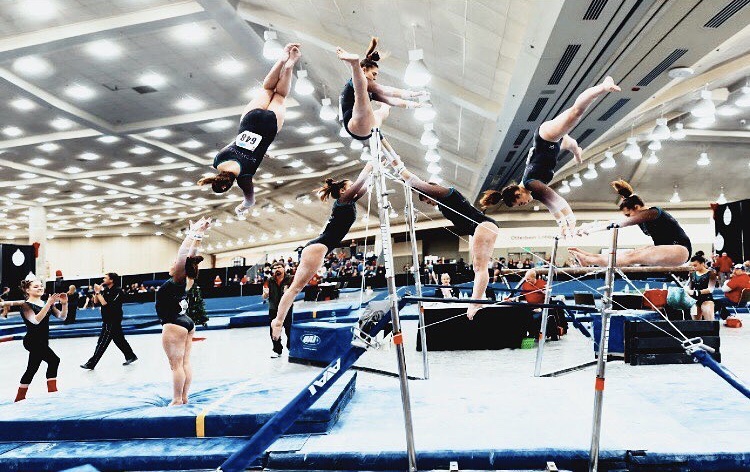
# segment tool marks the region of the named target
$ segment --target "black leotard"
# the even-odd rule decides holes
[[[459,192],[455,188],[451,187],[450,192],[447,196],[436,200],[441,204],[438,207],[443,216],[453,224],[459,235],[472,235],[479,224],[485,221],[489,221],[497,226],[497,222],[469,203],[467,199]]]
[[[534,135],[534,146],[530,150],[528,156],[524,173],[522,178],[522,182],[525,187],[529,181],[538,180],[548,185],[554,176],[554,172],[560,152],[560,141],[556,142],[547,141],[541,138],[537,129]]]
[[[50,317],[52,313],[51,307],[46,316],[37,324],[35,324],[30,321],[24,315],[22,318],[27,330],[27,332],[23,339],[24,345],[47,346],[49,342],[49,327]],[[44,308],[32,303],[25,302],[25,306],[30,307],[36,315]]]
[[[185,301],[186,291],[186,285],[177,283],[171,278],[160,286],[156,293],[156,301],[155,308],[161,324],[174,324],[183,327],[190,333],[195,327],[194,323],[186,314],[186,304],[181,302]]]
[[[658,214],[657,218],[653,220],[638,224],[643,233],[651,237],[655,246],[666,245],[680,245],[684,247],[688,250],[688,258],[692,252],[691,241],[674,217],[667,212],[658,207],[651,207],[650,210],[657,210]]]
[[[710,270],[702,275],[698,275],[695,271],[690,274],[691,286],[692,290],[701,290],[708,289],[711,275],[711,271]],[[696,300],[699,307],[703,302],[710,301],[714,301],[713,297],[711,293],[707,294],[700,294]]]
[[[328,249],[328,253],[340,246],[343,240],[356,220],[357,213],[355,201],[344,203],[340,203],[337,199],[333,205],[331,214],[323,230],[318,237],[308,242],[306,246],[317,243],[324,244]]]
[[[29,353],[29,358],[26,370],[22,376],[20,383],[26,385],[30,384],[43,361],[47,363],[46,379],[51,379],[56,378],[59,365],[61,359],[49,348],[49,322],[52,311],[51,307],[46,316],[37,324],[32,323],[23,314],[23,307],[22,309],[22,318],[27,330],[27,332],[23,339],[23,346]],[[44,308],[26,301],[25,306],[30,308],[35,315]]]
[[[348,127],[348,123],[351,119],[355,102],[355,93],[352,78],[345,85],[339,99],[340,109],[340,113],[343,123],[344,128],[354,139],[361,140],[367,140],[371,137],[371,133],[366,136],[359,136],[352,133]],[[368,92],[368,96],[370,100],[373,100],[373,94]]]
[[[232,160],[238,162],[240,166],[240,172],[238,177],[253,176],[261,163],[270,145],[276,137],[277,131],[277,120],[276,115],[273,111],[262,109],[253,109],[242,117],[236,139],[217,153],[214,159],[213,167],[218,169],[219,164]]]

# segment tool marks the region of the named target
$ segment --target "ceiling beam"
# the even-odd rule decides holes
[[[103,133],[90,129],[82,129],[78,130],[68,131],[30,136],[25,137],[0,141],[0,149],[7,149],[25,146],[29,146],[51,142],[72,139],[88,138],[89,137],[99,136]]]
[[[180,1],[161,6],[118,15],[94,19],[11,36],[0,40],[0,61],[5,61],[13,58],[36,53],[46,53],[96,40],[110,38],[115,34],[136,33],[140,34],[183,23],[187,21],[200,21],[208,19],[202,6],[193,1]]]
[[[268,10],[264,10],[255,5],[240,1],[237,6],[237,14],[245,20],[265,27],[288,33],[294,34],[302,40],[332,52],[339,46],[350,51],[357,50],[362,46],[354,44],[346,38],[328,33],[317,24],[307,23],[302,19],[288,17]],[[429,89],[449,101],[487,119],[496,120],[501,108],[501,104],[485,97],[469,91],[448,80],[439,77],[433,74]],[[381,73],[401,80],[408,64],[394,57],[389,57],[387,61],[388,67],[381,69]]]

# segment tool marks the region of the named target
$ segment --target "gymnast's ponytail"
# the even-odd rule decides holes
[[[218,194],[223,193],[231,189],[235,181],[236,177],[234,173],[226,171],[220,171],[218,174],[206,177],[204,177],[197,181],[197,185],[201,186],[206,185],[211,185],[213,192]]]
[[[28,294],[27,291],[31,286],[34,281],[34,280],[25,279],[20,282],[20,288],[23,292],[24,298],[28,298]]]
[[[628,209],[633,209],[637,206],[645,206],[642,200],[634,191],[633,187],[625,180],[618,180],[611,182],[611,185],[622,198],[619,204],[619,210]]]
[[[520,190],[520,186],[516,184],[512,184],[505,187],[500,191],[494,190],[488,190],[484,192],[482,197],[479,202],[483,211],[490,207],[497,205],[502,202],[509,207],[513,207],[518,197],[517,192]]]
[[[366,53],[364,58],[360,62],[360,66],[366,69],[372,67],[379,67],[377,63],[380,59],[380,54],[375,49],[378,43],[378,37],[372,37]]]
[[[335,181],[331,178],[325,179],[325,181],[323,186],[315,190],[315,193],[322,202],[325,202],[330,197],[337,199],[341,196],[342,191],[349,179],[339,180],[341,181]]]

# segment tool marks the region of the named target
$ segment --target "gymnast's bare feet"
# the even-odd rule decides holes
[[[283,322],[275,318],[275,319],[271,321],[272,335],[272,339],[274,340],[278,340],[280,339],[283,327]]]
[[[604,260],[604,256],[597,255],[583,251],[575,247],[571,247],[567,249],[579,263],[582,266],[601,266],[606,264],[606,260]]]
[[[478,311],[482,308],[482,305],[476,304],[471,304],[468,309],[467,312],[467,318],[472,321]]]
[[[349,53],[339,47],[336,48],[336,53],[339,59],[350,63],[354,65],[358,67],[360,58],[357,54]]]
[[[617,91],[617,92],[621,91],[621,88],[615,84],[613,79],[611,76],[607,76],[604,80],[601,85],[606,92],[613,92]]]
[[[182,399],[178,400],[174,400],[168,405],[169,407],[182,405],[183,403]]]

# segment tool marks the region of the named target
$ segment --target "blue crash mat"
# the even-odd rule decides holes
[[[150,384],[131,386],[127,390],[109,385],[94,389],[83,389],[64,391],[15,403],[0,404],[0,441],[28,441],[106,439],[198,437],[203,436],[246,436],[252,434],[277,412],[309,382],[309,371],[293,374],[281,374],[262,382],[256,380],[196,382],[193,386],[189,405],[169,407],[171,387],[168,383]],[[337,382],[313,407],[300,417],[289,433],[324,433],[335,423],[342,409],[347,405],[355,390],[356,373],[346,373],[342,382]]]

